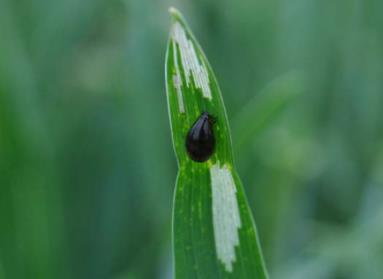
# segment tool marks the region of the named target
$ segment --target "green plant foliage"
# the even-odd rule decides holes
[[[173,238],[176,278],[268,278],[265,268],[254,222],[239,178],[234,166],[229,127],[219,87],[211,67],[196,40],[177,9],[171,8],[172,22],[166,57],[166,79],[168,104],[174,147],[178,162],[179,168],[174,200],[173,223]],[[195,162],[188,157],[185,147],[185,138],[190,128],[204,110],[217,119],[213,126],[216,139],[216,150],[209,160],[203,163]]]
[[[172,148],[163,76],[165,41],[169,28],[168,1],[37,0],[0,0],[0,279],[172,279],[171,233],[172,196],[177,169]],[[187,17],[214,68],[227,108],[236,166],[256,223],[268,272],[271,279],[382,279],[383,269],[383,65],[383,1],[374,0],[338,1],[277,0],[263,1],[172,1]]]
[[[299,77],[298,73],[292,72],[276,79],[267,86],[260,94],[255,96],[240,112],[233,121],[233,134],[236,136],[235,141],[235,149],[240,149],[243,147],[248,146],[248,143],[253,140],[266,128],[271,126],[270,124],[282,113],[284,108],[288,106],[298,96],[303,93],[303,82]]]

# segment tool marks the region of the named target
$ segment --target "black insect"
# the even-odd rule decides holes
[[[215,146],[215,139],[213,131],[213,125],[216,121],[214,117],[210,115],[206,112],[203,112],[190,129],[187,135],[185,144],[187,152],[190,158],[195,161],[200,162],[204,162],[208,160],[214,152]]]

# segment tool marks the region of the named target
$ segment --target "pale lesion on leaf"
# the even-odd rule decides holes
[[[218,258],[224,265],[226,270],[229,272],[233,272],[233,265],[236,260],[235,247],[239,246],[239,233],[238,231],[241,227],[241,221],[239,208],[238,204],[236,184],[232,175],[232,168],[227,164],[220,166],[218,162],[210,167],[210,171],[212,190],[212,206],[213,216],[214,234],[216,250]]]
[[[197,55],[198,49],[196,51],[196,47],[193,41],[190,37],[187,30],[177,21],[174,21],[171,29],[171,33],[170,37],[173,45],[174,65],[176,68],[176,75],[181,78],[180,72],[182,68],[183,75],[185,78],[186,87],[191,88],[193,82],[194,88],[201,90],[203,97],[212,100],[212,91],[211,93],[209,74],[205,63],[203,57]],[[179,66],[178,61],[178,52],[181,59]],[[176,89],[178,85],[174,84]]]

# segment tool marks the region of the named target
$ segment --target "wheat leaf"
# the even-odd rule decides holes
[[[255,279],[268,278],[265,268],[254,222],[241,183],[234,166],[230,133],[226,113],[218,84],[211,68],[202,50],[179,12],[171,7],[172,22],[167,49],[165,72],[169,114],[171,125],[173,142],[179,168],[174,199],[173,222],[173,243],[175,266],[175,278],[183,279],[188,278],[250,278]],[[212,156],[207,161],[202,163],[191,160],[186,152],[185,139],[190,128],[203,112],[207,112],[215,117],[216,122],[213,126],[216,143],[216,147]]]

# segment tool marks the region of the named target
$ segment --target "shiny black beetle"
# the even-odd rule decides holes
[[[216,121],[215,118],[206,112],[203,112],[190,129],[187,135],[185,144],[187,152],[190,158],[195,161],[200,162],[204,162],[208,160],[214,152],[215,148],[215,139],[213,129],[213,125]]]

